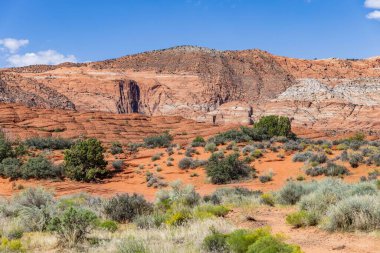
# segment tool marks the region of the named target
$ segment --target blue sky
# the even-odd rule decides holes
[[[65,61],[76,61],[81,62],[107,59],[149,50],[165,48],[178,45],[198,45],[222,50],[227,49],[235,50],[257,48],[265,50],[277,55],[302,58],[365,58],[380,55],[380,0],[0,0],[0,66],[18,66],[37,63],[46,63],[53,64]]]

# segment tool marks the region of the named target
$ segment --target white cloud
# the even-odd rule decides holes
[[[7,38],[3,39],[0,39],[0,45],[11,53],[16,53],[20,48],[29,44],[29,40],[25,39],[20,39],[20,40],[12,38]]]
[[[7,58],[7,61],[10,65],[14,67],[18,67],[30,65],[43,64],[50,65],[54,65],[66,62],[77,62],[77,58],[73,55],[68,55],[66,56],[54,50],[48,50],[46,51],[42,51],[35,53],[28,53],[21,55],[17,54],[11,55],[11,56]]]
[[[377,11],[374,11],[370,13],[366,16],[368,19],[379,20],[380,22],[380,11],[376,10]]]
[[[380,9],[380,0],[366,0],[365,3],[365,7],[375,9]]]

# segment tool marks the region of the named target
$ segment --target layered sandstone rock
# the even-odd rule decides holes
[[[28,106],[38,106],[48,108],[75,109],[80,112],[101,112],[125,114],[138,113],[148,116],[179,116],[212,124],[228,124],[232,123],[247,124],[263,115],[272,114],[282,114],[292,117],[295,125],[331,133],[363,130],[376,133],[380,130],[378,122],[380,101],[380,58],[361,60],[342,60],[338,59],[306,60],[274,56],[266,52],[258,50],[228,51],[218,51],[204,48],[185,46],[149,52],[99,62],[80,64],[63,64],[56,66],[33,66],[3,70],[1,87],[13,87],[2,89],[0,101],[21,103]]]

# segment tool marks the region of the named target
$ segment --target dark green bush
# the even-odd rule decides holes
[[[115,221],[120,222],[132,221],[136,216],[150,213],[152,210],[152,204],[146,201],[143,196],[135,194],[131,195],[127,194],[120,194],[122,195],[117,195],[108,200],[104,206],[104,212],[107,217]]]
[[[9,157],[13,157],[14,155],[14,153],[10,142],[7,140],[6,139],[3,134],[0,133],[0,162],[4,159]]]
[[[261,118],[258,122],[254,124],[254,128],[262,134],[269,138],[276,136],[294,137],[292,136],[294,135],[291,131],[291,123],[289,119],[289,118],[281,116],[273,115],[269,115],[271,116],[265,116]]]
[[[21,170],[21,166],[22,164],[20,160],[16,158],[10,158],[10,157],[2,160],[2,161],[0,164],[0,176],[5,178],[9,178],[12,180],[14,180],[20,178],[22,175]]]
[[[209,139],[208,142],[211,142],[216,144],[217,145],[225,144],[227,142],[233,141],[237,143],[243,142],[247,142],[251,140],[251,137],[248,135],[238,130],[233,129],[219,134]]]
[[[71,207],[58,216],[53,218],[49,226],[50,230],[55,231],[59,236],[60,242],[66,246],[72,247],[85,240],[87,236],[96,225],[97,217],[93,212],[86,210],[82,209],[78,209]]]
[[[252,175],[253,171],[251,167],[246,164],[242,161],[239,160],[239,154],[235,153],[230,155],[225,158],[221,157],[216,154],[213,154],[208,161],[206,168],[207,175],[210,177],[212,183],[217,184],[225,184],[237,180],[248,178]]]
[[[173,139],[173,137],[167,131],[160,135],[152,136],[151,136],[144,138],[144,142],[146,146],[150,148],[163,147],[168,147]]]
[[[108,172],[105,167],[106,167],[107,163],[104,159],[104,155],[103,154],[104,150],[100,142],[96,139],[90,139],[80,141],[64,152],[65,169],[65,173],[67,177],[74,180],[81,181],[93,181],[97,180],[102,179],[108,176]]]
[[[29,147],[34,147],[38,149],[45,149],[60,150],[70,148],[74,143],[74,141],[69,139],[58,138],[46,137],[48,138],[42,137],[32,137],[34,138],[26,139],[25,144]]]
[[[62,167],[53,165],[49,160],[42,156],[40,156],[33,158],[29,158],[27,162],[21,167],[21,170],[22,178],[27,179],[32,179],[30,178],[39,179],[48,179],[61,178],[63,175],[63,169]]]
[[[205,146],[206,142],[203,137],[199,136],[198,136],[193,139],[195,140],[193,140],[191,145],[193,146],[191,147],[201,147]]]

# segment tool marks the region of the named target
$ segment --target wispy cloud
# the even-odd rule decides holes
[[[366,0],[365,3],[365,7],[375,9],[380,9],[380,0]]]
[[[364,6],[367,8],[373,9],[377,9],[366,15],[367,19],[376,20],[380,21],[380,10],[376,10],[379,9],[380,9],[380,0],[365,0]]]
[[[379,20],[380,22],[380,11],[376,10],[377,11],[374,11],[368,14],[366,17],[369,19]]]
[[[4,49],[8,51],[13,54],[14,53],[16,53],[20,48],[29,44],[29,40],[25,39],[18,39],[10,38],[6,38],[4,39],[0,39],[0,46]]]
[[[68,55],[66,56],[54,50],[48,50],[46,51],[42,51],[34,53],[27,53],[22,55],[16,54],[12,55],[8,57],[7,62],[12,66],[19,67],[23,66],[41,64],[45,64],[54,65],[66,62],[77,62],[76,56],[72,55]]]
[[[45,64],[54,65],[66,62],[77,62],[77,58],[73,55],[65,55],[51,49],[37,52],[30,52],[23,54],[18,53],[21,47],[27,46],[29,44],[29,40],[25,39],[3,38],[5,39],[0,39],[0,48],[4,52],[3,59],[7,62],[9,67],[19,67],[23,66],[41,64]]]

